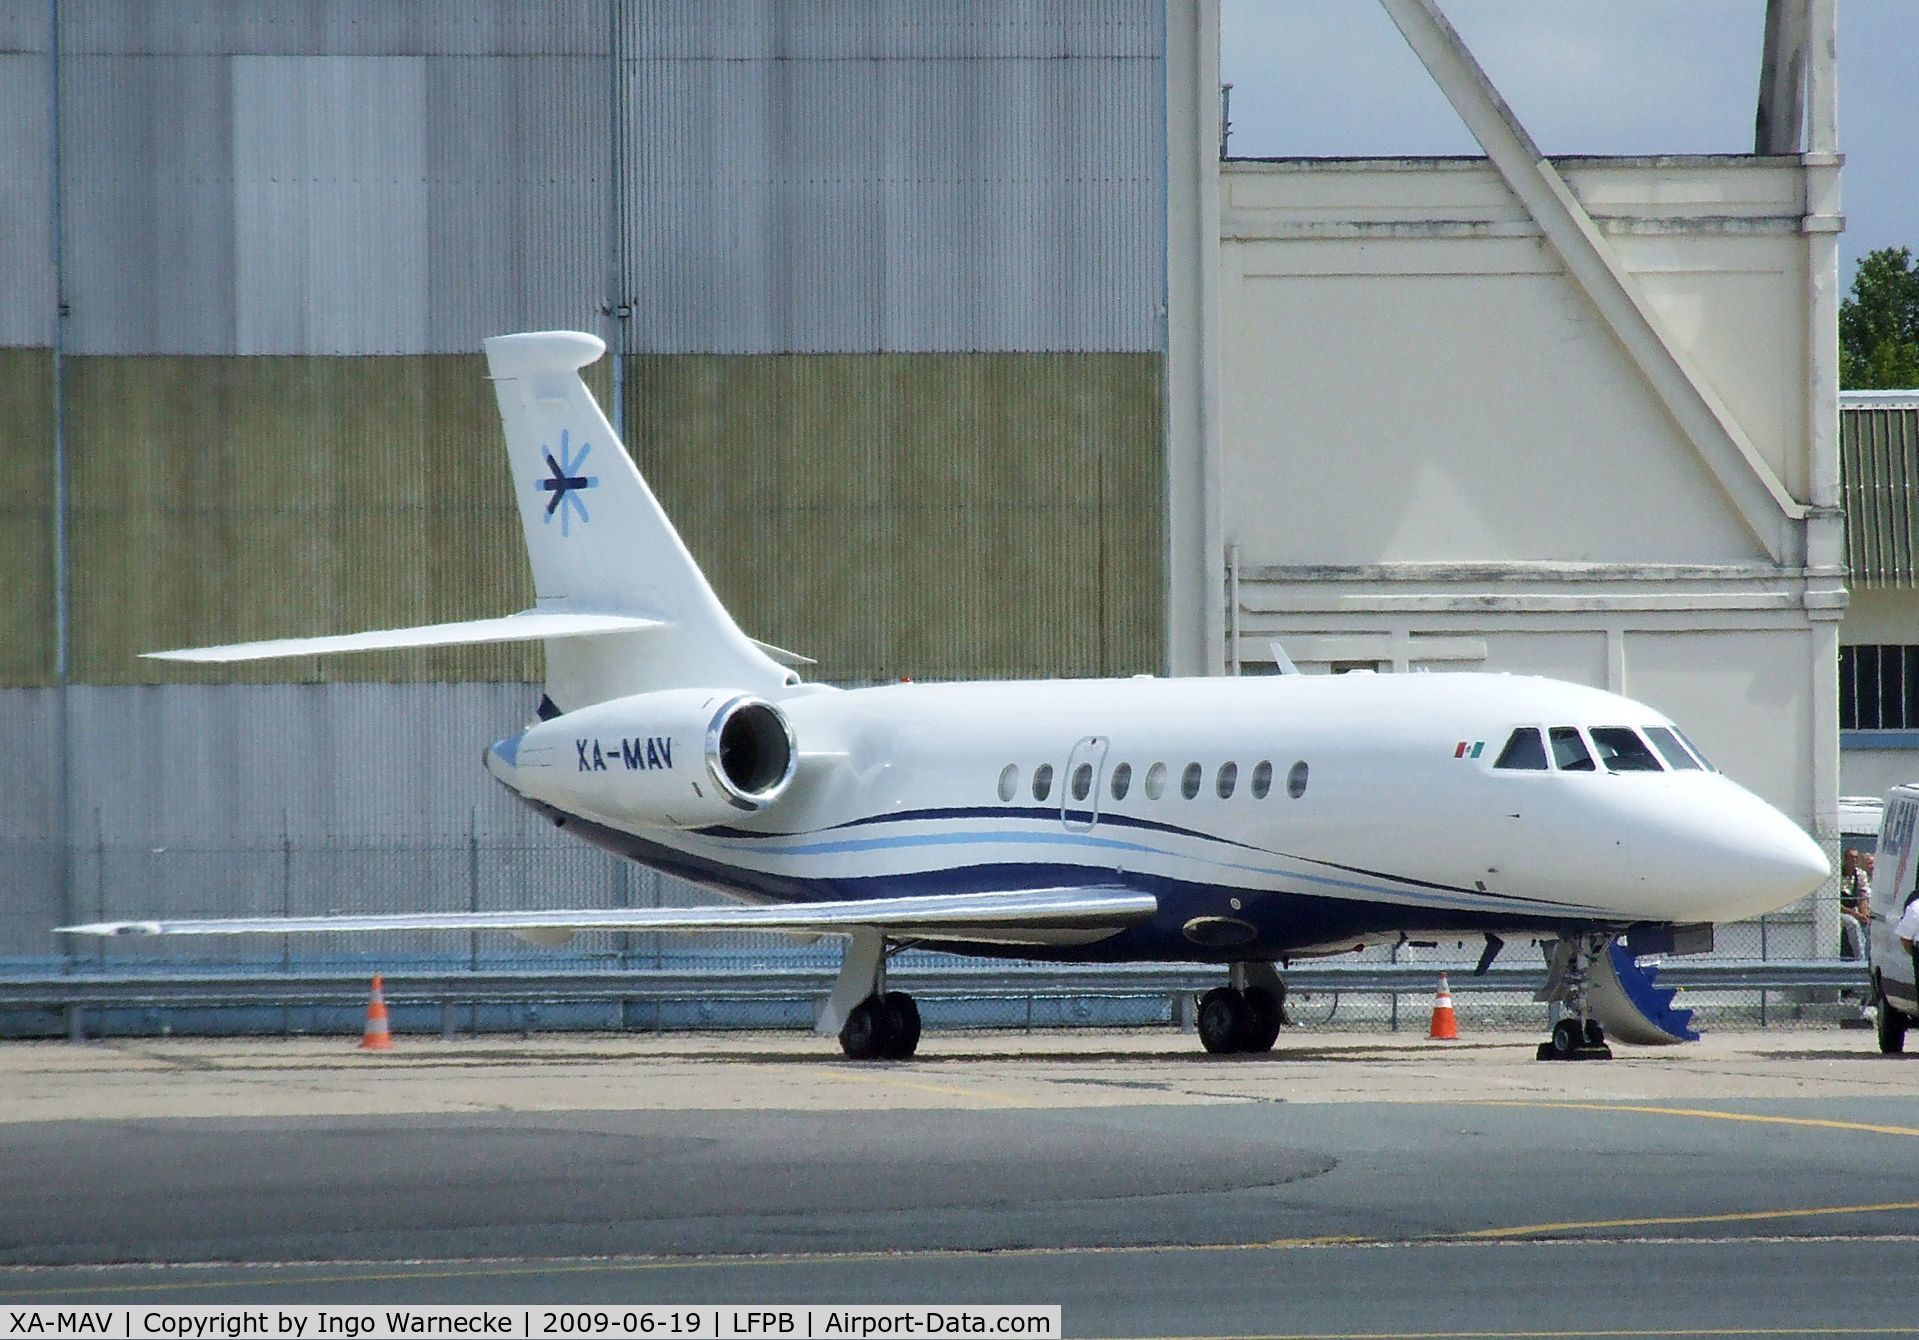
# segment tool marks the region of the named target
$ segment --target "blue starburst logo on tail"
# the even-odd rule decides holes
[[[562,429],[557,454],[546,445],[541,448],[542,461],[548,473],[536,479],[536,488],[550,495],[545,510],[545,520],[549,525],[558,514],[563,537],[570,536],[570,527],[575,516],[582,525],[591,520],[581,492],[598,486],[598,477],[583,473],[584,463],[590,451],[590,443],[582,442],[576,454],[571,452],[569,431]]]

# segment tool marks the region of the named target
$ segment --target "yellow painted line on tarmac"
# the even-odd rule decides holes
[[[1568,1110],[1667,1116],[1880,1134],[1919,1138],[1919,1127],[1850,1121],[1840,1119],[1799,1117],[1630,1103],[1608,1103],[1541,1100],[1486,1100],[1465,1100],[1467,1105]]]
[[[6,1288],[7,1295],[16,1299],[259,1287],[671,1271],[748,1267],[777,1267],[965,1259],[1006,1260],[1064,1257],[1306,1250],[1344,1246],[1419,1247],[1518,1241],[1550,1234],[1868,1214],[1919,1210],[1919,1201],[1865,1205],[1807,1207],[1694,1216],[1670,1216],[1548,1223],[1444,1232],[1397,1239],[1347,1235],[1296,1237],[1257,1242],[801,1253],[710,1257],[573,1260],[546,1262],[422,1262],[415,1268],[324,1274],[306,1274],[297,1263],[191,1263],[137,1268],[195,1273],[194,1279],[89,1285],[69,1282],[51,1288]],[[1434,1337],[1600,1335],[1760,1335],[1796,1333],[1759,1330],[1691,1331],[1544,1332],[1434,1332]],[[1919,1327],[1886,1329],[1824,1330],[1816,1334],[1919,1334]],[[0,1268],[0,1278],[19,1273],[36,1274],[56,1267]],[[1428,1333],[1376,1333],[1383,1340],[1418,1340]],[[128,1267],[59,1267],[60,1270],[119,1272]],[[212,1269],[245,1272],[234,1278],[208,1278]],[[1315,1335],[1307,1340],[1355,1340],[1345,1336]],[[1289,1336],[1272,1336],[1266,1340],[1300,1340]]]
[[[1919,1211],[1919,1200],[1887,1203],[1813,1207],[1797,1207],[1772,1210],[1689,1215],[1653,1216],[1581,1221],[1570,1221],[1468,1230],[1430,1235],[1436,1241],[1493,1241],[1577,1232],[1762,1222],[1774,1220]]]

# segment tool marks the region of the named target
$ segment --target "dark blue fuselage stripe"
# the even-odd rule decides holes
[[[996,946],[959,942],[927,946],[977,956],[1087,962],[1172,961],[1225,963],[1253,958],[1278,958],[1301,949],[1411,930],[1469,935],[1485,932],[1559,934],[1567,929],[1610,926],[1586,915],[1470,909],[1427,908],[1284,891],[1228,890],[1169,877],[1090,866],[1024,863],[981,864],[883,876],[801,878],[745,869],[682,851],[533,802],[528,802],[584,839],[653,868],[732,895],[762,902],[813,902],[1070,886],[1123,887],[1154,895],[1161,905],[1153,918],[1092,944],[1079,946]],[[1231,946],[1201,946],[1188,941],[1181,929],[1194,916],[1243,920],[1259,931],[1255,941]],[[1227,894],[1241,898],[1241,909],[1229,909]]]
[[[974,806],[919,809],[868,816],[816,829],[787,832],[754,832],[730,826],[700,830],[715,836],[752,840],[802,838],[869,825],[950,819],[1001,818],[1058,821],[1064,816],[1083,823],[1135,828],[1222,844],[1266,856],[1309,864],[1360,876],[1443,893],[1514,902],[1537,903],[1537,899],[1479,888],[1453,885],[1265,848],[1257,845],[1164,822],[1120,814],[1086,811],[1065,811],[1055,808]]]

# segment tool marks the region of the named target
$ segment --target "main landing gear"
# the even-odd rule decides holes
[[[1607,952],[1611,936],[1588,933],[1561,938],[1553,948],[1546,988],[1541,993],[1541,999],[1562,1001],[1567,1012],[1555,1021],[1549,1040],[1539,1044],[1536,1055],[1538,1060],[1587,1060],[1612,1059],[1601,1022],[1589,1016],[1591,967],[1596,956]]]
[[[884,967],[891,949],[878,930],[860,929],[851,936],[834,989],[816,1023],[816,1034],[837,1036],[843,1052],[854,1060],[903,1060],[913,1056],[921,1036],[921,1019],[915,1000],[905,992],[887,990]]]
[[[838,1035],[841,1048],[849,1058],[862,1060],[879,1059],[903,1060],[913,1055],[921,1035],[921,1020],[916,1003],[909,994],[897,991],[872,994],[852,1009]]]
[[[1207,1052],[1217,1054],[1270,1052],[1285,1021],[1285,986],[1270,962],[1233,964],[1230,985],[1209,990],[1198,1001],[1197,1026],[1202,1045]]]

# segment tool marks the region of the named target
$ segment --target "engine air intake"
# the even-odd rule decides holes
[[[713,778],[727,796],[742,808],[756,809],[781,791],[795,770],[796,753],[791,732],[783,715],[772,705],[752,697],[738,697],[725,704],[715,716],[707,736],[707,758]]]

